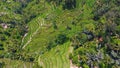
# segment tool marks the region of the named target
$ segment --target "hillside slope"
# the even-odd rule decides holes
[[[120,4],[119,6],[120,1],[118,0],[0,0],[0,61],[0,68],[7,68],[5,67],[18,68],[69,68],[73,65],[77,67],[90,68],[96,67],[101,68],[119,68],[120,66]]]

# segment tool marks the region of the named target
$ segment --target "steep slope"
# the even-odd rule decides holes
[[[22,67],[27,68],[60,68],[69,68],[73,65],[78,67],[89,68],[95,67],[106,68],[115,68],[113,67],[119,68],[120,64],[120,13],[119,0],[1,0],[0,3],[0,57],[0,68],[3,66],[3,67],[20,68]]]

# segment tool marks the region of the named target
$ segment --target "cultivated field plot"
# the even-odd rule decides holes
[[[60,46],[59,45],[51,50],[51,51],[45,53],[44,55],[40,56],[39,57],[38,62],[40,66],[43,66],[43,68],[70,68],[69,57],[68,59],[70,47],[69,45],[71,44],[68,42]]]
[[[20,61],[16,60],[12,60],[5,58],[4,59],[0,59],[0,62],[5,62],[5,66],[2,68],[33,68],[34,64],[35,63],[30,62],[32,63],[28,62],[24,62],[19,60]],[[1,67],[0,66],[0,68],[1,68]]]

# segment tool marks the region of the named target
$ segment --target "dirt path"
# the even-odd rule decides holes
[[[70,60],[70,68],[78,68],[78,67],[72,64],[72,60]]]
[[[44,23],[44,20],[42,18],[42,22],[41,25],[38,21],[39,26],[36,30],[30,37],[30,38],[25,45],[23,45],[22,49],[24,49],[31,41],[34,35],[36,35],[40,28]],[[24,38],[28,35],[26,33],[26,36],[25,35],[22,41],[23,43]]]
[[[72,60],[70,60],[70,68],[79,68],[79,67],[78,67],[72,63]],[[69,48],[69,53],[72,53],[73,52],[73,47],[71,47]],[[80,68],[81,68],[81,67]]]
[[[22,40],[22,44],[23,43],[25,38],[28,34],[27,32],[23,37]],[[22,46],[23,44],[20,45]]]

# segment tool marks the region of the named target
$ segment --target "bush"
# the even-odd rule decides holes
[[[53,43],[55,42],[50,41],[47,46],[48,51],[49,50],[57,45]]]
[[[48,51],[49,50],[54,47],[60,44],[61,44],[65,43],[68,39],[65,34],[60,34],[54,39],[56,40],[49,41],[48,45],[47,46]]]
[[[62,44],[66,42],[68,38],[67,38],[65,34],[60,34],[56,37],[55,42],[57,45],[59,44]]]
[[[74,64],[77,64],[78,62],[78,56],[74,56],[72,60],[73,65]]]
[[[83,64],[83,68],[88,68],[90,67],[86,64]]]
[[[63,9],[71,9],[76,8],[76,0],[65,0],[65,4],[63,5]]]
[[[102,64],[99,64],[99,67],[101,68],[105,68],[105,64],[104,63],[100,63]]]
[[[5,64],[4,62],[0,62],[0,68],[3,68]]]
[[[73,55],[72,57],[72,53],[69,54],[69,59],[72,59]]]
[[[55,21],[53,22],[52,22],[54,30],[55,29],[57,29],[58,28],[56,24],[56,21]]]

